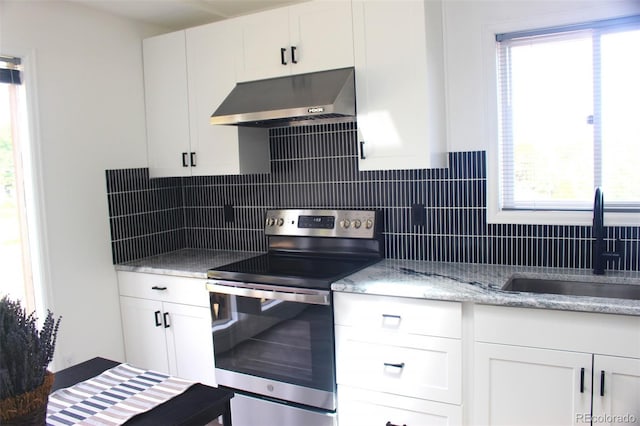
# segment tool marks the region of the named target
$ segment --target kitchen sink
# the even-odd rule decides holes
[[[640,300],[640,285],[597,282],[550,279],[518,277],[512,277],[502,288],[502,290],[517,292],[524,292],[550,294],[612,298]]]

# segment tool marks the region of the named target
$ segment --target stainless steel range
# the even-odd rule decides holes
[[[379,229],[380,219],[376,211],[327,210],[270,210],[266,213],[265,230],[268,240],[268,253],[209,270],[207,283],[213,316],[213,340],[218,384],[233,389],[237,395],[232,401],[232,417],[234,426],[324,426],[335,425],[336,396],[334,340],[331,283],[380,260],[383,255]]]

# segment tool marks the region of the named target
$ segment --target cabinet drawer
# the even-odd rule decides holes
[[[474,305],[474,335],[476,341],[483,342],[564,350],[640,358],[640,316],[608,314],[587,312],[578,312],[544,309],[538,309],[498,306]],[[553,329],[552,333],[544,332]]]
[[[209,294],[205,286],[205,280],[194,278],[179,277],[156,274],[151,274],[122,271],[118,271],[118,278],[119,292],[121,296],[126,296],[164,301],[175,303],[199,306],[205,307],[209,307]]]
[[[345,386],[338,386],[338,426],[383,425],[388,424],[414,426],[439,425],[444,426],[461,424],[462,415],[460,406],[434,402],[376,392],[367,391]]]
[[[461,404],[461,340],[415,335],[403,335],[393,332],[367,331],[357,328],[336,326],[337,383],[365,389],[455,404]]]
[[[339,325],[363,327],[375,329],[422,335],[456,338],[461,338],[461,304],[457,302],[449,302],[419,299],[336,292],[334,293],[335,323]]]

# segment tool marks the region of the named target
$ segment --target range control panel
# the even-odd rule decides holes
[[[377,228],[378,212],[369,210],[347,210],[284,209],[280,210],[268,210],[265,219],[265,235],[307,236],[347,238],[366,238],[371,239],[376,237]]]

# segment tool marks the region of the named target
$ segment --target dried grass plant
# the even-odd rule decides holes
[[[47,311],[47,315],[40,330],[38,328],[35,313],[27,314],[26,310],[22,308],[20,301],[12,301],[5,295],[0,301],[0,400],[8,399],[32,391],[43,384],[48,365],[52,361],[61,317],[55,320],[51,311]]]

